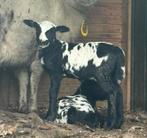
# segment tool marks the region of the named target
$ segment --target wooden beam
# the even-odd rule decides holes
[[[127,85],[126,83],[127,91],[127,96],[126,94],[127,98],[126,105],[126,109],[127,111],[131,110],[131,23],[132,15],[131,17],[132,13],[131,11],[132,7],[132,0],[128,0],[128,44],[127,51],[128,55],[127,62],[127,68],[126,72],[127,76]]]

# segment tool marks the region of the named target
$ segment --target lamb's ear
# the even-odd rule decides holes
[[[39,24],[36,22],[32,20],[28,20],[26,19],[22,21],[24,22],[24,23],[30,27],[34,27],[35,28],[39,27]]]
[[[56,29],[57,32],[61,32],[61,33],[65,32],[69,32],[70,31],[69,27],[63,26],[57,26]]]

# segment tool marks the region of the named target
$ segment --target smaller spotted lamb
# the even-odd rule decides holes
[[[103,95],[104,96],[100,96],[102,92],[100,91],[94,91],[97,90],[101,90],[101,89],[96,82],[97,81],[91,80],[85,80],[80,86],[74,95],[70,96],[66,96],[58,99],[57,108],[57,117],[55,121],[58,123],[63,123],[76,124],[80,123],[81,124],[87,125],[92,128],[99,127],[103,127],[105,121],[105,117],[100,114],[95,108],[96,102],[97,99],[101,100],[107,98]],[[97,97],[98,98],[92,97],[96,94],[95,93],[99,94],[99,98]],[[91,90],[88,88],[92,88]],[[91,100],[92,99],[94,100]]]

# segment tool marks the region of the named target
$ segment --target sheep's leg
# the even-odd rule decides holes
[[[26,69],[21,69],[23,70],[19,70],[15,71],[15,74],[19,82],[19,110],[18,108],[19,112],[26,112],[27,110],[27,92],[29,79],[28,70]]]
[[[31,71],[30,84],[30,92],[29,107],[29,112],[36,112],[37,110],[37,94],[39,83],[43,70],[42,66],[41,65],[39,60],[36,60],[32,63],[31,67]]]
[[[46,119],[50,121],[54,121],[55,117],[56,119],[57,109],[57,98],[59,90],[61,80],[62,76],[60,74],[56,74],[52,73],[50,76],[51,82],[50,81],[51,85],[50,83],[49,98],[49,108],[47,114]]]

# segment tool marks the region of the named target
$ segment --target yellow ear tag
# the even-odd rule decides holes
[[[83,37],[87,37],[88,35],[88,25],[87,27],[86,23],[84,19],[83,21],[80,28],[81,34]]]

